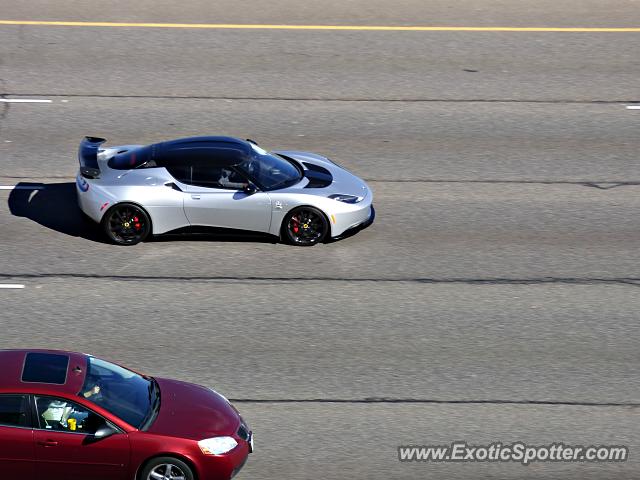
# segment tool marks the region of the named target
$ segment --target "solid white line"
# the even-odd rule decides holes
[[[631,105],[629,106],[625,107],[630,110],[640,110],[640,105]]]
[[[21,289],[25,288],[25,285],[19,284],[0,284],[0,289]]]
[[[0,103],[52,103],[52,100],[46,99],[10,99],[0,98]]]
[[[17,185],[0,185],[0,190],[41,190],[45,188],[44,186],[37,186]]]

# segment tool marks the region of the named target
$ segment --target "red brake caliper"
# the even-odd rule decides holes
[[[133,220],[135,221],[134,226],[136,229],[140,229],[141,228],[141,224],[139,223],[139,219],[136,215]]]
[[[292,217],[293,224],[292,229],[296,235],[299,231],[299,223],[296,217]]]

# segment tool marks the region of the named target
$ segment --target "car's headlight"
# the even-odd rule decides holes
[[[219,437],[215,437],[202,440],[197,443],[202,452],[207,455],[218,455],[226,453],[230,451],[235,448],[238,444],[234,438],[226,436]]]
[[[364,197],[353,196],[355,195],[341,194],[334,194],[329,196],[329,198],[342,202],[347,203],[356,203],[360,202],[363,198]]]

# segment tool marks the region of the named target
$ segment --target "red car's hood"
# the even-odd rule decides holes
[[[151,433],[188,438],[199,440],[215,436],[232,435],[236,432],[240,424],[240,417],[236,410],[220,395],[205,387],[175,380],[156,378],[160,388],[161,396],[160,409],[156,419],[147,431]]]

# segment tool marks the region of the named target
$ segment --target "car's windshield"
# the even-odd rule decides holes
[[[86,379],[79,395],[98,405],[134,427],[141,429],[152,415],[155,408],[158,404],[160,392],[155,381],[119,366],[94,357],[89,357]]]
[[[277,155],[270,153],[256,145],[252,144],[253,151],[251,157],[245,160],[236,167],[251,179],[257,183],[258,187],[265,190],[273,190],[290,186],[298,182],[302,179],[302,174],[300,170],[289,161]]]

